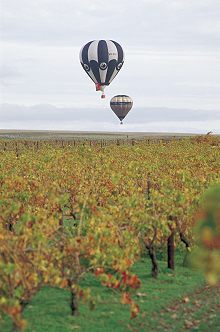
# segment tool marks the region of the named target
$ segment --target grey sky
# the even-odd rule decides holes
[[[220,102],[220,0],[141,0],[137,1],[123,0],[119,1],[83,0],[0,0],[1,12],[0,58],[1,66],[0,72],[1,88],[0,103],[29,106],[28,115],[18,107],[0,106],[0,128],[11,128],[15,126],[21,128],[50,129],[97,130],[103,128],[114,130],[121,129],[109,109],[109,99],[116,94],[123,93],[130,95],[134,101],[134,107],[125,121],[127,125],[122,129],[140,130],[158,131],[158,128],[175,131],[191,131],[202,132],[210,130],[220,132],[219,108]],[[93,39],[114,39],[121,44],[125,52],[125,64],[119,74],[106,90],[107,100],[100,100],[100,94],[95,92],[93,83],[83,71],[79,63],[78,54],[82,45]],[[53,113],[46,107],[30,107],[37,104],[52,104],[51,109],[57,109]],[[163,112],[158,112],[158,108],[163,108]]]

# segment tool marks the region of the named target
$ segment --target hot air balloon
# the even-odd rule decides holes
[[[119,123],[123,124],[122,120],[123,120],[131,109],[133,105],[133,101],[132,100],[129,96],[125,95],[117,95],[113,97],[110,102],[110,106],[113,111],[120,120],[121,122]]]
[[[109,85],[118,73],[123,65],[124,61],[124,53],[122,47],[116,42],[112,40],[95,40],[89,42],[83,46],[80,52],[80,61],[83,68],[96,85],[96,90],[102,92],[101,98],[105,98],[104,91],[105,87]]]

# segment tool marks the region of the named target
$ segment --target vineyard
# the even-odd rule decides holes
[[[68,295],[69,301],[66,305],[76,321],[81,318],[80,303],[86,303],[92,310],[99,301],[99,295],[91,289],[89,280],[116,296],[118,303],[124,305],[130,316],[132,323],[142,315],[139,297],[144,302],[145,296],[141,289],[143,271],[152,275],[150,283],[156,285],[166,264],[169,271],[166,278],[171,279],[176,267],[175,252],[178,253],[178,263],[185,266],[179,269],[183,275],[191,266],[190,256],[198,243],[194,231],[196,220],[200,218],[203,197],[206,192],[220,182],[220,141],[218,137],[205,136],[175,140],[125,139],[105,142],[89,140],[79,141],[44,141],[4,140],[0,141],[0,289],[0,328],[9,318],[12,322],[12,330],[16,331],[28,328],[29,323],[25,316],[25,311],[42,290],[48,290],[48,295],[54,288]],[[215,243],[207,233],[205,239],[208,250],[211,242],[213,254],[208,256],[209,267],[203,271],[208,282],[215,285],[219,280],[219,234]],[[160,263],[159,257],[165,259],[167,263]],[[205,260],[203,266],[208,264]]]

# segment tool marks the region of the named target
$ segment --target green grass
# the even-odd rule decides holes
[[[166,268],[166,262],[160,262],[160,273],[157,280],[152,279],[150,275],[150,262],[146,259],[142,259],[133,267],[133,271],[140,277],[142,284],[134,296],[140,306],[141,310],[139,316],[135,319],[131,320],[128,306],[121,305],[119,302],[119,295],[111,290],[101,286],[97,280],[90,275],[82,282],[85,287],[89,286],[92,290],[94,294],[99,296],[95,310],[90,310],[87,305],[80,303],[80,314],[77,318],[70,315],[69,300],[69,295],[68,291],[46,287],[41,290],[35,297],[30,305],[28,305],[24,313],[24,317],[28,322],[27,332],[40,332],[44,331],[51,332],[67,332],[76,330],[85,332],[100,331],[110,332],[111,331],[159,331],[163,330],[172,331],[181,331],[185,324],[191,324],[187,320],[187,310],[192,310],[193,303],[190,301],[181,307],[183,298],[187,295],[190,299],[198,288],[204,287],[204,279],[198,272],[179,266],[172,272]],[[218,331],[219,321],[219,317],[215,312],[214,308],[220,304],[220,293],[212,304],[213,294],[210,295],[210,315],[208,315],[209,321],[212,316],[211,323],[212,330]],[[206,331],[207,323],[200,318],[207,314],[207,309],[201,305],[195,313],[192,319],[201,323],[201,331]],[[0,326],[0,331],[4,332],[11,331],[11,322],[7,319]],[[177,302],[179,303],[175,310],[167,308]],[[203,299],[198,299],[202,303],[207,300],[207,293]],[[186,316],[183,315],[186,308]]]

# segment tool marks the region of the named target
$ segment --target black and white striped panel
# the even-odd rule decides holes
[[[94,75],[93,71],[92,70],[90,61],[89,56],[89,49],[93,41],[90,41],[90,42],[83,46],[80,52],[80,61],[83,68],[90,77],[94,82],[94,83],[98,83],[98,81]]]
[[[111,41],[114,45],[117,51],[118,56],[116,65],[112,67],[110,71],[109,69],[109,75],[108,79],[109,85],[111,82],[115,77],[118,73],[122,67],[124,62],[124,53],[122,48],[117,42],[113,41]],[[114,67],[114,70],[112,70],[113,69]]]
[[[94,82],[103,85],[109,85],[113,79],[117,74],[121,68],[123,64],[124,60],[124,53],[122,48],[117,42],[109,40],[96,40],[88,43],[81,49],[80,56],[80,61],[84,69]]]

